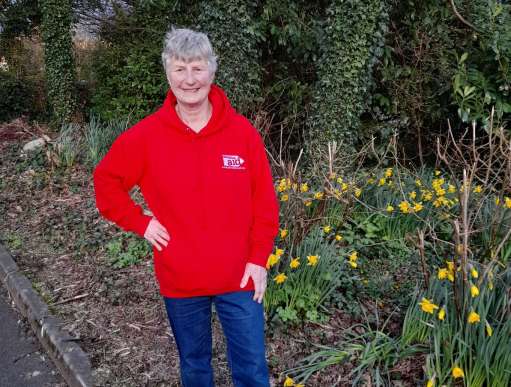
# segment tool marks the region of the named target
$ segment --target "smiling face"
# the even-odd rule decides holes
[[[173,58],[168,61],[166,71],[166,75],[172,91],[176,97],[178,103],[182,105],[187,105],[191,107],[198,106],[206,102],[214,76],[210,71],[207,61],[202,59],[189,61],[189,62]]]

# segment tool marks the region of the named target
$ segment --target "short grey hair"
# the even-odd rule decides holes
[[[187,62],[195,60],[206,60],[208,64],[209,69],[212,74],[216,73],[217,65],[217,59],[209,39],[206,34],[189,29],[173,29],[166,33],[162,55],[163,66],[166,72],[168,61],[172,58]]]

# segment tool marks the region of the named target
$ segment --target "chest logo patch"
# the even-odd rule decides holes
[[[245,162],[240,156],[236,155],[222,155],[223,163],[223,168],[230,169],[236,169],[240,170],[245,169],[245,166],[243,165]]]

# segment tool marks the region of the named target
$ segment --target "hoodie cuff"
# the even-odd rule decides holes
[[[152,216],[145,215],[141,215],[137,220],[133,222],[133,225],[130,231],[132,231],[141,237],[143,237],[150,221],[151,221],[152,217]]]
[[[253,246],[250,253],[249,257],[248,262],[265,268],[266,270],[266,266],[268,259],[273,247],[273,243],[268,246]]]

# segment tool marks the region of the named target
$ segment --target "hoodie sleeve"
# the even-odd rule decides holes
[[[108,152],[95,169],[93,177],[97,208],[102,216],[115,223],[126,231],[131,231],[143,237],[151,217],[143,214],[143,209],[132,200],[129,194],[130,190],[141,181],[144,170],[144,160],[142,146],[134,135],[129,130],[118,137]]]
[[[251,177],[252,195],[252,222],[249,239],[249,255],[248,262],[256,264],[265,268],[268,257],[273,250],[274,240],[278,232],[279,222],[279,215],[278,204],[272,178],[270,166],[267,158],[264,144],[259,134],[256,129],[252,127],[253,134],[250,146]]]

